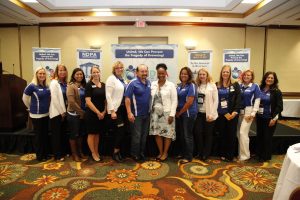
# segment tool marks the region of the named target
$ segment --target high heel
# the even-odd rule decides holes
[[[101,158],[92,153],[92,157],[95,162],[97,162],[101,161]]]
[[[115,153],[113,153],[112,158],[113,160],[119,163],[123,162],[122,161],[119,156],[119,152]]]

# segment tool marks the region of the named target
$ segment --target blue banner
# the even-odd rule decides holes
[[[225,62],[248,62],[249,57],[249,53],[246,53],[242,54],[225,54],[225,59],[224,57]]]
[[[115,58],[174,58],[174,50],[172,49],[116,49],[115,52]]]
[[[95,52],[96,51],[92,52],[94,51],[86,51],[82,50],[80,51],[79,52],[79,59],[100,59],[100,53],[99,51]]]
[[[59,53],[53,52],[34,52],[34,57],[35,61],[59,61]]]

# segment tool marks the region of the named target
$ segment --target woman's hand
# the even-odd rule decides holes
[[[115,111],[112,111],[111,114],[111,119],[117,119],[117,115]]]
[[[276,120],[271,119],[269,123],[269,127],[271,127],[275,125],[276,124]]]
[[[168,118],[168,124],[172,124],[174,120],[174,117],[170,116]]]
[[[105,114],[104,112],[98,112],[97,115],[99,120],[102,120],[104,118]]]
[[[134,113],[129,113],[128,116],[128,120],[132,123],[134,123],[135,119],[134,115],[132,114]]]

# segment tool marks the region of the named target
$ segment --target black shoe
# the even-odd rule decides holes
[[[124,159],[124,158],[121,154],[119,150],[118,155],[119,158],[122,162]]]
[[[182,159],[184,157],[182,155],[178,155],[177,157],[176,155],[176,159]]]
[[[132,156],[132,159],[136,162],[140,162],[140,158],[136,156]]]
[[[178,162],[181,164],[185,164],[190,162],[192,161],[187,159],[183,159]]]
[[[209,158],[207,156],[203,156],[201,159],[203,161],[205,161]]]
[[[113,153],[112,158],[113,160],[119,163],[123,162],[122,161],[119,156],[119,152],[115,153]]]

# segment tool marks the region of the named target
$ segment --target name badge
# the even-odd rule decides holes
[[[241,109],[240,112],[241,115],[244,115],[245,114],[245,110],[243,109]]]
[[[235,90],[233,86],[230,87],[230,92],[234,92]]]
[[[198,96],[198,104],[203,104],[204,102],[204,97],[205,95],[201,93],[199,93]]]
[[[45,89],[39,89],[39,91],[43,91]]]
[[[227,108],[228,107],[227,100],[225,99],[223,100],[221,100],[221,108]]]
[[[92,85],[92,88],[96,88],[96,85]]]

